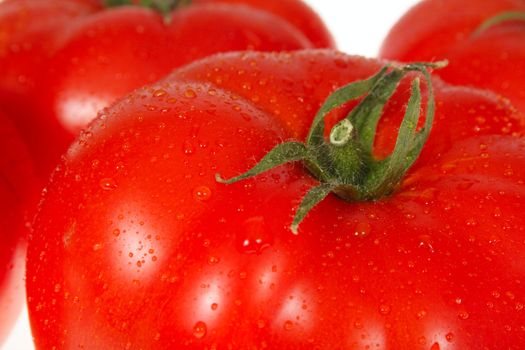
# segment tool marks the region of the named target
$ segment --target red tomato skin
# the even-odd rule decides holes
[[[485,1],[456,0],[452,1],[430,0],[420,3],[401,18],[384,41],[380,56],[386,58],[407,61],[431,61],[445,59],[449,60],[449,65],[435,73],[451,84],[467,85],[494,91],[509,99],[514,106],[524,112],[525,108],[525,68],[523,64],[525,57],[525,50],[523,46],[525,39],[525,24],[521,21],[508,21],[487,29],[476,35],[475,30],[486,20],[502,12],[509,11],[525,11],[525,0]],[[443,21],[444,16],[447,20]]]
[[[327,29],[321,19],[313,12],[311,8],[303,3],[293,0],[268,1],[262,0],[195,0],[194,3],[219,3],[247,5],[267,11],[284,19],[298,28],[305,34],[312,43],[314,47],[325,48],[336,47],[335,42],[331,34]]]
[[[31,162],[26,147],[9,119],[4,113],[0,112],[0,241],[0,311],[0,346],[6,338],[20,311],[25,300],[24,276],[25,266],[25,256],[27,240],[27,226],[30,195],[33,193],[32,186],[36,186]]]
[[[332,45],[332,42],[324,42],[320,33],[315,44],[293,23],[287,21],[286,13],[292,9],[297,9],[311,36],[316,31],[307,23],[316,22],[319,33],[326,31],[315,14],[300,1],[293,0],[266,7],[259,3],[229,4],[218,1],[201,4],[197,3],[177,10],[167,17],[148,9],[131,6],[110,9],[98,8],[92,1],[71,3],[55,0],[34,1],[13,1],[0,5],[0,29],[3,25],[2,18],[7,17],[5,25],[28,18],[35,20],[15,30],[20,33],[5,45],[6,56],[1,58],[0,67],[7,67],[5,78],[0,78],[0,104],[9,111],[29,146],[42,177],[46,178],[70,143],[95,115],[99,109],[108,105],[123,94],[160,78],[178,66],[213,53],[248,49],[271,51],[303,49],[321,45]],[[47,19],[64,10],[55,23],[47,24]],[[23,53],[10,53],[12,47],[22,47]],[[40,12],[45,13],[44,21],[40,21]]]
[[[522,279],[525,271],[519,262],[525,258],[524,217],[525,142],[521,136],[524,122],[505,102],[488,93],[436,83],[438,110],[434,131],[421,158],[394,196],[368,203],[348,203],[331,196],[312,211],[294,236],[289,229],[295,206],[315,181],[298,165],[286,165],[254,179],[227,186],[214,181],[217,171],[227,178],[245,171],[277,143],[304,133],[318,106],[336,87],[375,72],[384,62],[346,56],[330,51],[307,51],[288,54],[245,53],[215,56],[187,66],[158,84],[138,90],[105,111],[69,149],[46,191],[28,250],[27,280],[28,304],[33,334],[38,349],[108,348],[149,349],[394,349],[522,349],[525,344]],[[386,109],[377,146],[387,150],[401,104],[405,104],[408,89],[403,87]],[[253,96],[241,87],[253,85]],[[264,79],[267,89],[254,88]],[[297,116],[287,112],[297,106]],[[327,78],[317,85],[318,75]]]
[[[466,40],[486,19],[505,11],[512,11],[525,10],[525,0],[486,0],[482,1],[472,0],[426,0],[418,3],[407,12],[392,28],[385,39],[380,50],[380,57],[407,62],[416,60],[431,61],[446,59],[450,49]]]
[[[522,44],[525,40],[525,22],[508,22],[494,27],[479,35],[474,36],[448,53],[450,64],[446,69],[439,73],[442,78],[451,83],[476,86],[494,91],[508,98],[516,108],[525,113],[525,65],[525,48]]]

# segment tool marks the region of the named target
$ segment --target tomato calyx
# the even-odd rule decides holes
[[[525,22],[525,12],[521,11],[505,11],[494,16],[490,18],[485,21],[473,32],[473,36],[479,35],[491,28],[495,26],[506,22],[515,21],[520,21]]]
[[[292,141],[279,144],[269,152],[252,168],[246,172],[230,179],[225,179],[216,173],[216,180],[221,183],[231,184],[260,174],[285,163],[301,161],[320,184],[307,192],[296,211],[291,227],[292,233],[297,234],[299,225],[311,209],[332,192],[345,201],[368,201],[375,200],[392,193],[418,157],[430,133],[435,113],[435,104],[429,68],[443,68],[447,61],[432,63],[414,63],[401,66],[390,65],[383,68],[375,75],[367,79],[351,83],[338,89],[327,98],[315,117],[305,142]],[[378,123],[385,105],[393,95],[402,79],[410,72],[421,72],[427,83],[428,98],[425,121],[422,127],[418,129],[418,123],[422,108],[422,99],[419,75],[412,80],[411,93],[393,152],[386,158],[379,160],[373,156],[373,145]],[[329,138],[325,138],[325,117],[332,111],[350,101],[362,97],[362,101],[343,119],[330,130]]]
[[[107,7],[114,7],[128,5],[134,5],[141,6],[153,9],[165,15],[169,14],[172,11],[183,6],[188,6],[191,2],[191,0],[105,0],[104,2]]]

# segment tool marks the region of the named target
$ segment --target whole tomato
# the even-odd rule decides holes
[[[274,2],[255,0],[207,0],[181,1],[167,0],[150,2],[176,8],[162,12],[141,6],[125,5],[134,1],[109,0],[104,2],[107,6],[92,0],[13,0],[0,4],[0,105],[9,111],[36,161],[40,175],[45,178],[80,130],[96,116],[97,111],[107,106],[118,97],[142,85],[156,81],[176,67],[216,52],[252,49],[266,51],[291,50],[304,48],[333,46],[332,38],[316,14],[300,0],[290,0]]]
[[[513,104],[523,112],[525,108],[525,49],[525,0],[493,0],[483,1],[461,0],[430,0],[421,2],[402,17],[392,29],[383,44],[380,55],[385,58],[407,61],[446,59],[451,63],[437,73],[446,81],[456,84],[469,85],[492,90],[510,99]],[[484,23],[502,14],[512,12],[515,16],[503,17],[491,26],[481,27]],[[521,12],[521,20],[517,15]]]
[[[29,205],[33,189],[36,184],[32,168],[32,162],[28,154],[26,147],[9,118],[0,112],[0,241],[0,311],[0,346],[6,338],[10,329],[17,317],[25,299],[24,278],[25,251],[27,242],[27,231],[26,224],[29,220],[28,215]]]
[[[320,159],[329,142],[340,142],[339,134],[315,139],[309,128],[317,111],[335,106],[334,100],[365,95],[327,114],[327,125],[349,125],[338,120],[350,113],[365,113],[353,123],[359,132],[350,137],[351,142],[366,136],[374,144],[373,157],[364,152],[353,165],[376,164],[379,170],[395,158],[405,167],[424,132],[427,137],[433,108],[430,86],[418,73],[408,73],[392,96],[392,79],[409,68],[380,70],[387,62],[348,56],[328,50],[309,50],[290,53],[233,53],[214,56],[183,67],[161,82],[137,90],[104,111],[74,143],[55,172],[42,202],[28,250],[27,292],[32,331],[38,349],[381,349],[522,349],[525,345],[525,268],[525,216],[525,147],[523,118],[493,94],[434,81],[436,113],[433,128],[420,156],[398,186],[386,179],[386,197],[349,202],[330,194],[310,211],[294,235],[290,228],[303,196],[315,186],[328,184],[321,178],[339,165],[310,172],[298,164],[286,164],[253,178],[230,184],[218,183],[216,174],[226,177],[239,175],[273,152],[283,141],[313,139]],[[342,176],[359,182],[377,171],[374,167]],[[293,142],[283,158],[297,160],[303,143]],[[366,131],[388,99],[375,136]],[[412,141],[411,136],[424,110],[427,118]],[[409,146],[407,156],[399,157],[397,150]],[[397,130],[407,138],[396,139]],[[387,157],[395,146],[395,157]]]

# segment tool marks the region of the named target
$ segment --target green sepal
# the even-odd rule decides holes
[[[384,67],[375,75],[365,80],[357,81],[344,86],[336,90],[329,96],[315,116],[309,133],[306,142],[306,144],[313,147],[322,145],[324,142],[325,118],[328,113],[350,101],[358,98],[368,93],[373,86],[386,74],[388,67]]]
[[[305,160],[308,156],[308,151],[306,145],[300,142],[286,142],[276,146],[269,152],[252,168],[239,176],[228,179],[222,178],[220,174],[215,174],[216,181],[220,183],[230,184],[258,175],[281,165],[291,162]]]
[[[525,12],[515,11],[505,11],[507,12],[502,12],[490,18],[485,21],[474,31],[472,35],[475,36],[480,34],[484,32],[490,28],[502,23],[510,21],[525,21]]]
[[[255,166],[245,173],[226,181],[217,175],[217,182],[232,183],[260,174],[277,166],[293,161],[303,161],[314,177],[321,183],[309,191],[302,200],[296,211],[291,228],[292,232],[297,233],[298,227],[310,211],[331,192],[348,201],[375,200],[392,193],[418,157],[430,133],[435,113],[435,104],[431,78],[428,69],[446,67],[447,61],[431,63],[414,63],[406,65],[389,65],[368,79],[351,83],[338,89],[328,98],[314,118],[306,143],[296,142],[288,142],[277,146],[272,150]],[[426,80],[428,100],[424,125],[417,131],[422,108],[422,99],[419,76],[413,79],[411,89],[411,93],[392,154],[382,160],[375,159],[373,155],[373,145],[378,123],[386,104],[393,95],[402,79],[412,71],[422,73]],[[362,101],[341,121],[332,128],[328,142],[324,136],[325,118],[330,111],[352,100],[363,97]]]
[[[364,199],[374,199],[380,197],[393,191],[395,187],[399,182],[414,160],[409,158],[409,154],[412,149],[415,138],[418,121],[421,109],[421,95],[419,78],[416,78],[412,83],[411,95],[407,107],[406,112],[400,127],[394,150],[391,155],[376,164],[370,174],[363,186],[367,190],[362,195]],[[407,161],[410,165],[407,166]]]
[[[291,230],[294,234],[298,234],[298,228],[300,224],[311,210],[314,207],[318,204],[332,192],[337,186],[333,184],[328,183],[324,183],[310,189],[307,193],[303,198],[295,213],[293,221],[291,226]]]
[[[191,0],[104,0],[105,7],[115,7],[129,5],[133,5],[145,7],[153,9],[163,14],[163,15],[167,15],[175,9],[180,7],[189,5],[191,2]]]

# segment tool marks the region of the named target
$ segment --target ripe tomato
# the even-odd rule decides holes
[[[513,104],[522,111],[525,111],[525,49],[523,45],[525,41],[525,20],[517,21],[508,20],[477,33],[476,29],[485,21],[503,12],[510,11],[525,11],[525,0],[495,0],[483,1],[461,0],[446,1],[440,0],[431,0],[421,2],[404,16],[400,20],[393,28],[383,44],[381,57],[406,61],[431,60],[447,58],[450,62],[449,66],[438,72],[443,79],[454,84],[470,85],[492,90],[510,99]]]
[[[0,241],[0,311],[0,346],[5,339],[21,308],[25,296],[23,279],[24,275],[24,269],[26,241],[26,229],[25,225],[27,221],[26,212],[32,191],[32,187],[35,183],[32,167],[26,148],[11,122],[4,114],[0,112]]]
[[[386,62],[342,55],[326,49],[289,53],[233,53],[214,56],[182,68],[163,81],[133,92],[105,111],[71,147],[53,177],[42,202],[28,250],[27,281],[28,303],[33,334],[38,349],[323,349],[522,349],[525,344],[525,277],[524,204],[525,148],[523,118],[492,94],[435,82],[437,109],[433,130],[417,163],[393,195],[374,201],[349,203],[330,195],[309,213],[295,236],[289,229],[298,200],[317,182],[302,166],[288,164],[254,178],[228,185],[216,182],[215,175],[233,176],[246,171],[282,140],[303,139],[320,104],[339,86],[374,75]],[[405,80],[386,106],[376,139],[376,155],[390,152],[410,89]],[[349,102],[330,117],[343,116],[356,105]]]
[[[428,0],[421,1],[407,12],[391,29],[380,50],[380,56],[385,58],[406,61],[418,60],[427,61],[447,59],[449,50],[469,38],[472,33],[487,19],[504,11],[516,11],[525,9],[525,0],[486,0],[482,1],[472,0]]]
[[[175,67],[216,52],[252,49],[266,51],[333,46],[332,39],[316,14],[299,0],[272,2],[253,0],[238,1],[198,0],[165,15],[140,6],[103,7],[90,0],[19,0],[0,3],[0,31],[2,35],[0,42],[0,105],[9,110],[36,160],[40,174],[46,177],[77,134],[104,107],[123,94],[147,83],[152,83],[168,73]]]

